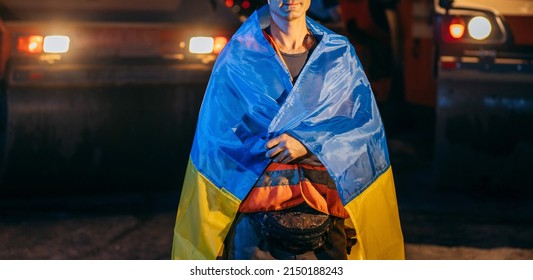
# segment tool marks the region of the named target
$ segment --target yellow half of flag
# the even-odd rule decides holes
[[[172,252],[172,259],[182,259],[186,260],[201,259],[216,259],[223,247],[224,240],[236,215],[241,201],[226,191],[217,187],[197,171],[193,163],[189,161],[179,205],[174,232]],[[358,242],[352,249],[349,259],[404,259],[404,246],[397,205],[392,171],[390,167],[372,183],[369,187],[346,206],[351,218],[346,220],[347,225],[356,228]]]
[[[356,229],[358,242],[352,249],[349,259],[375,259],[382,260],[405,259],[404,244],[400,221],[393,177],[392,169],[390,166],[386,171],[379,176],[368,188],[345,206],[350,215],[347,225]]]
[[[189,160],[182,191],[175,225],[172,252],[172,259],[184,259],[188,260],[199,259],[215,259],[222,248],[224,239],[227,234],[236,215],[240,201],[228,192],[218,188],[200,173],[196,169],[193,163]]]

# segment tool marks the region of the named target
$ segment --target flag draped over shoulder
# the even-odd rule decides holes
[[[403,239],[399,219],[395,190],[383,125],[368,81],[352,46],[345,37],[333,33],[312,20],[307,18],[307,26],[320,40],[293,86],[288,70],[261,31],[269,24],[268,7],[263,7],[249,18],[234,35],[215,63],[202,105],[177,213],[172,254],[172,259],[215,259],[222,246],[239,206],[270,162],[265,156],[267,140],[287,132],[303,143],[324,165],[335,182],[341,199],[350,215],[348,225],[356,228],[358,241],[349,258],[354,259],[404,259]]]

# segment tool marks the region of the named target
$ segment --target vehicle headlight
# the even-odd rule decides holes
[[[44,38],[43,47],[43,51],[46,53],[64,53],[68,52],[70,43],[70,38],[67,36],[63,36],[56,35],[52,36],[47,36]]]
[[[195,54],[219,54],[225,46],[227,44],[228,40],[226,37],[219,36],[215,37],[192,37],[189,42],[189,52]]]
[[[483,40],[490,36],[492,30],[492,26],[490,22],[486,17],[480,16],[476,16],[471,19],[468,24],[468,29],[469,35],[473,38],[477,40]]]
[[[189,50],[191,53],[198,54],[208,54],[212,52],[214,47],[214,38],[210,37],[193,37],[190,39],[189,46]]]

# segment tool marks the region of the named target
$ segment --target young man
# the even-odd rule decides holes
[[[369,84],[352,47],[345,37],[333,33],[305,16],[311,0],[270,0],[268,5],[255,12],[239,29],[217,60],[203,102],[177,215],[172,255],[173,259],[214,259],[218,257],[230,259],[399,259],[404,258],[403,241],[397,208],[393,177],[390,165],[383,126]]]

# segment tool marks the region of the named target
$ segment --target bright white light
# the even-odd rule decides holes
[[[490,21],[486,18],[482,16],[476,16],[469,21],[468,26],[468,30],[471,37],[478,40],[482,40],[486,38],[490,35],[492,27]]]
[[[64,53],[68,52],[69,49],[70,39],[68,36],[61,36],[56,35],[52,36],[46,36],[44,39],[43,47],[43,51],[47,53]]]
[[[189,46],[189,50],[191,53],[202,54],[212,53],[214,46],[214,38],[210,37],[194,37],[190,39]]]

